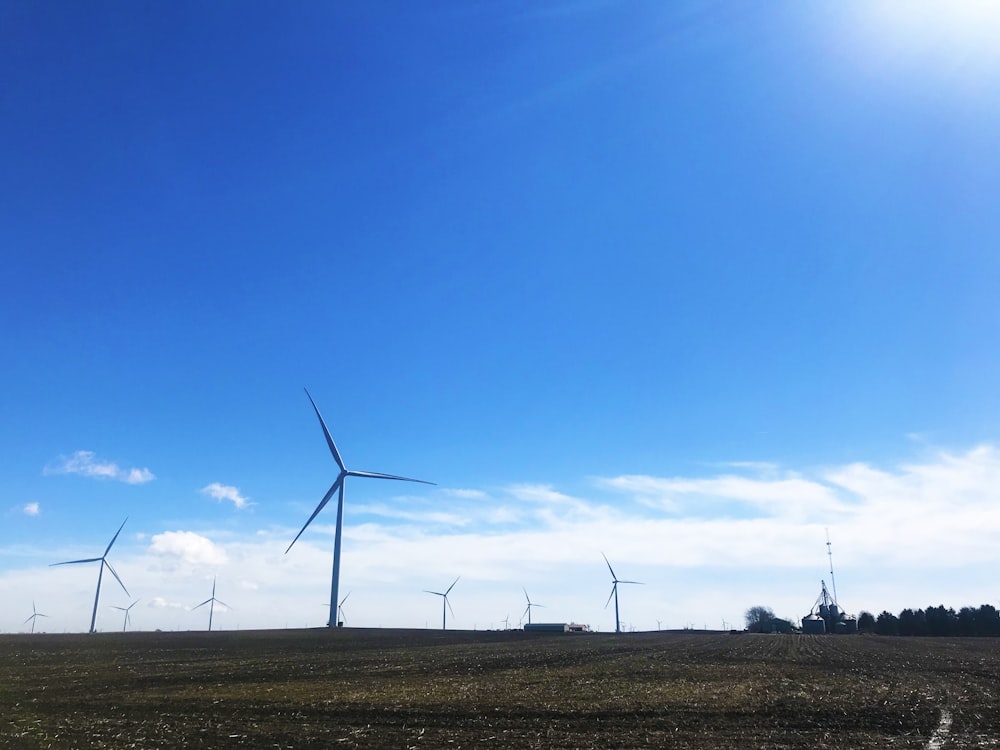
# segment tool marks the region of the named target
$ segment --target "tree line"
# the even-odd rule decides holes
[[[858,618],[858,631],[886,635],[911,636],[937,636],[970,637],[985,636],[1000,637],[1000,611],[991,605],[985,604],[978,607],[964,607],[956,612],[953,608],[946,608],[942,605],[920,609],[903,609],[897,616],[885,610],[876,617],[868,612],[862,612]]]

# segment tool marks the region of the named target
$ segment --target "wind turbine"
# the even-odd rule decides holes
[[[198,605],[192,608],[192,611],[206,604],[210,604],[209,632],[211,632],[214,612],[214,604],[217,602],[225,607],[229,608],[230,606],[215,597],[216,585],[216,579],[214,576],[213,579],[212,596]]]
[[[103,573],[105,566],[109,570],[124,590],[126,594],[130,596],[126,588],[118,575],[106,558],[111,548],[118,537],[127,520],[127,516],[117,531],[101,557],[92,558],[56,563],[49,566],[84,563],[98,562],[100,563],[98,580],[91,623],[89,633],[96,633],[95,626]]]
[[[338,605],[338,625],[342,622],[346,622],[346,619],[344,615],[343,604],[345,603],[351,592],[348,592]]]
[[[131,603],[128,607],[113,606],[113,608],[117,609],[124,612],[124,617],[123,632],[125,632],[128,625],[130,621],[130,615],[129,613],[132,607],[134,607],[140,600],[137,599],[136,601]]]
[[[641,584],[641,582],[626,580],[622,580],[618,579],[611,566],[606,556],[602,551],[602,556],[607,564],[612,576],[613,586],[611,592],[605,606],[606,609],[613,596],[615,603],[616,627],[616,634],[621,632],[620,626],[619,611],[618,592],[617,588],[618,584]]]
[[[48,617],[48,615],[41,613],[37,612],[34,601],[32,602],[33,614],[26,619],[23,624],[25,624],[31,620],[31,633],[34,633],[35,622],[38,616],[44,617]]]
[[[457,583],[460,577],[457,577],[453,583],[443,592],[437,592],[428,590],[424,590],[425,592],[440,596],[443,598],[443,602],[442,606],[443,610],[443,622],[442,629],[446,630],[446,620],[447,610],[451,609],[453,616],[455,615],[448,599],[448,595],[453,588]]]
[[[526,613],[528,620],[528,624],[531,624],[531,607],[543,607],[545,606],[531,602],[530,598],[524,586],[522,589],[524,592],[526,598],[527,604],[525,611],[522,615],[522,620]]]
[[[381,473],[348,470],[324,421],[314,401],[306,389],[306,394],[310,401],[318,418],[331,453],[340,470],[338,476],[305,524],[286,550],[286,554],[309,525],[339,489],[334,549],[332,579],[328,627],[336,627],[336,609],[338,600],[344,499],[344,488],[347,477],[353,476],[414,482],[428,484],[435,484],[422,480]]]

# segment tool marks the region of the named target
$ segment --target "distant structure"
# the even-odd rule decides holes
[[[821,580],[821,591],[809,614],[802,618],[802,632],[806,634],[822,634],[826,633],[851,634],[858,632],[857,620],[855,616],[844,613],[837,600],[832,555],[832,545],[827,531],[827,544],[830,567],[829,571],[833,588],[832,596],[826,586],[825,580]]]
[[[611,593],[605,605],[606,609],[612,598],[614,598],[615,604],[616,633],[621,633],[620,623],[618,593],[618,586],[620,583],[625,584],[636,584],[641,585],[641,582],[635,581],[618,579],[606,556],[602,551],[602,557],[604,558],[612,577],[613,585]]]
[[[439,592],[428,590],[423,590],[427,593],[437,595],[442,597],[443,601],[442,607],[443,611],[442,629],[446,630],[446,621],[447,611],[451,610],[454,617],[454,612],[448,599],[448,595],[457,583],[460,577],[457,577],[453,583],[443,592]]]
[[[213,581],[212,594],[210,598],[192,608],[192,611],[208,604],[210,605],[210,613],[208,629],[211,633],[214,613],[214,605],[217,601],[219,603],[228,609],[230,606],[215,597],[216,587],[216,578],[213,576]]]
[[[127,516],[106,548],[104,554],[100,557],[69,561],[52,564],[51,566],[67,565],[96,562],[100,563],[98,578],[91,623],[89,633],[96,633],[96,618],[101,588],[103,572],[105,567],[110,571],[127,595],[132,598],[118,575],[111,565],[107,560],[107,556],[125,524],[127,521]]]
[[[25,620],[23,624],[27,624],[30,620],[31,624],[31,631],[32,635],[34,632],[36,620],[39,617],[50,617],[46,614],[44,614],[37,611],[34,600],[32,603],[33,614]]]
[[[344,488],[347,477],[362,477],[386,479],[431,484],[435,483],[422,480],[381,473],[348,470],[326,425],[314,401],[306,389],[306,394],[315,411],[331,453],[340,471],[336,479],[305,524],[286,549],[286,554],[313,520],[335,494],[339,491],[335,532],[333,566],[328,627],[336,627],[338,621],[337,614],[339,587],[344,498]]]
[[[523,630],[526,632],[553,632],[576,633],[585,633],[590,632],[589,626],[577,623],[529,623],[524,625]]]
[[[529,596],[525,588],[523,587],[524,592],[527,604],[525,611],[522,615],[522,621],[525,615],[527,616],[527,621],[530,626],[531,623],[531,609],[534,607],[544,607],[544,605],[538,604],[531,601]]]
[[[130,623],[130,610],[141,600],[137,599],[127,607],[115,606],[111,607],[124,613],[124,620],[123,629],[122,633],[126,631],[127,627]]]

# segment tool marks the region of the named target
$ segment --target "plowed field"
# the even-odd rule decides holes
[[[994,640],[678,633],[551,635],[521,633],[326,629],[299,631],[0,636],[0,748],[160,748],[164,747],[343,748],[734,748],[1000,748],[1000,643]]]

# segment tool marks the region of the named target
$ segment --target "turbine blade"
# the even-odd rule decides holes
[[[232,609],[229,605],[222,601],[215,598],[215,602],[223,606],[228,609]]]
[[[121,531],[128,519],[128,516],[123,522],[107,547],[103,556],[106,557],[119,535]]]
[[[30,621],[36,617],[35,613],[27,618],[26,619],[22,624],[24,624]]]
[[[347,595],[345,595],[341,601],[338,606],[342,606],[346,601],[352,592],[349,591]]]
[[[316,405],[307,389],[304,389],[312,405],[320,423],[330,450],[337,464],[342,472],[346,471],[346,467],[333,439],[331,434],[326,425]]]
[[[208,599],[192,608],[191,612],[192,611],[205,605],[205,604],[209,604],[212,600],[213,599]]]
[[[343,483],[346,473],[342,472],[315,509],[302,528],[289,545],[285,552],[286,554],[292,547],[305,530],[317,515],[325,506],[329,501],[337,490]]]
[[[444,600],[450,612],[451,612],[453,616],[454,618],[454,611],[447,597],[445,595]]]
[[[604,558],[607,565],[612,576],[613,580],[617,580],[614,572],[606,556],[602,551],[602,557]]]
[[[117,573],[114,569],[109,562],[102,558],[103,565],[104,563],[107,567],[121,586],[127,595],[131,597],[127,589],[124,585]]]
[[[619,583],[644,585],[643,582],[634,581],[628,580],[621,580],[617,582]]]
[[[103,560],[103,558],[92,558],[61,562],[52,564],[50,564],[50,567],[55,566],[70,564],[86,563],[97,562]]]
[[[457,577],[453,583],[449,586],[444,595],[447,596],[447,595],[457,583],[460,577]]]
[[[428,481],[389,474],[363,471],[346,471],[347,476],[387,479],[427,484],[436,486],[436,483]]]
[[[434,594],[434,595],[445,596],[445,594],[444,593],[427,590],[423,590],[424,592]]]
[[[604,608],[606,609],[608,606],[610,602],[616,591],[617,582],[613,585],[612,589]]]

